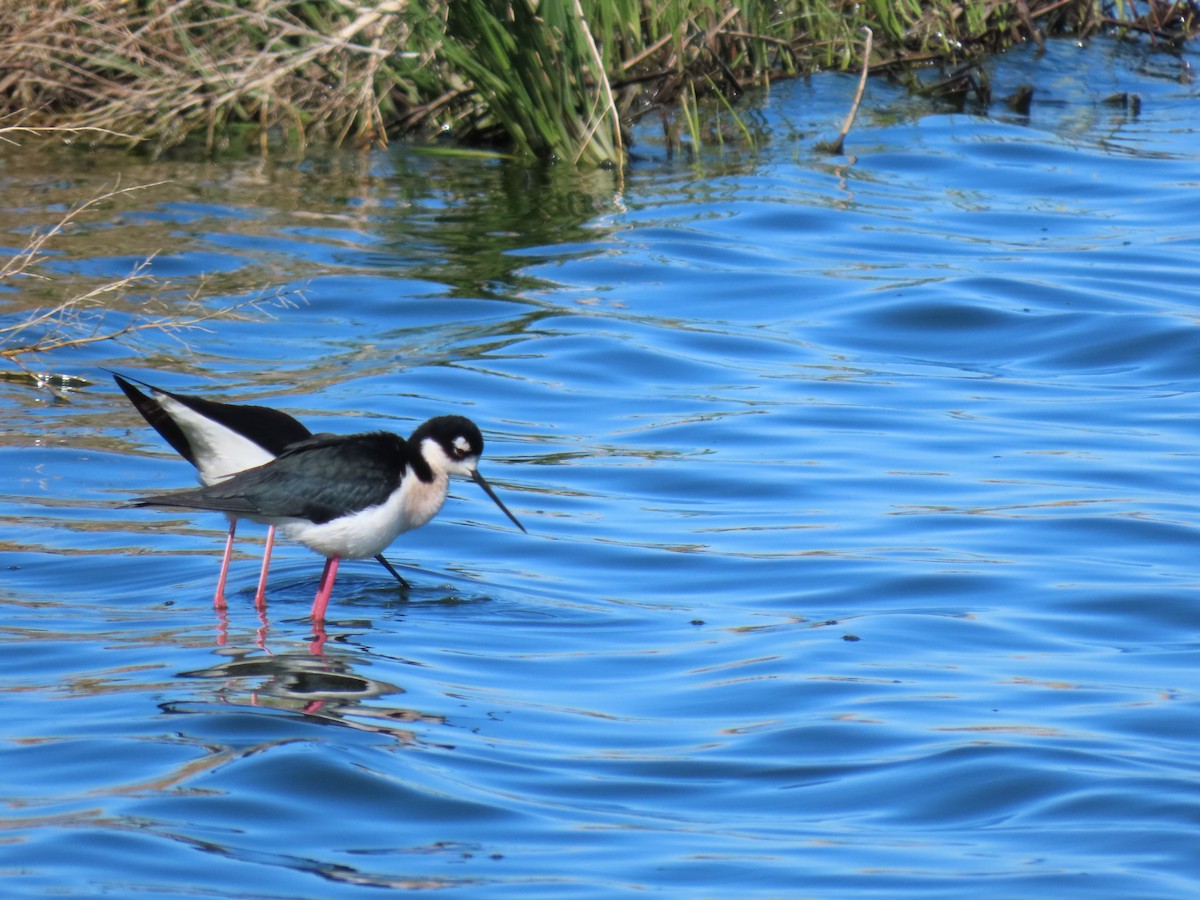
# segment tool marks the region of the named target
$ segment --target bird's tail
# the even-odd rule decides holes
[[[187,489],[140,497],[123,504],[123,508],[158,507],[215,511],[236,514],[254,513],[256,509],[244,498],[233,496],[223,496],[206,488]]]

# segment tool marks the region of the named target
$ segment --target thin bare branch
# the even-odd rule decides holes
[[[166,299],[167,292],[175,292],[170,284],[157,281],[151,273],[152,256],[138,262],[126,276],[89,287],[52,306],[36,309],[20,322],[0,327],[0,359],[24,373],[34,385],[52,390],[65,377],[34,373],[24,362],[37,355],[78,348],[106,341],[122,341],[153,333],[172,338],[186,349],[191,350],[181,333],[217,320],[246,318],[249,311],[270,316],[265,307],[287,308],[293,304],[293,298],[302,296],[299,291],[276,291],[214,308],[207,306],[203,282],[184,297]],[[167,182],[127,187],[117,186],[71,208],[52,227],[32,233],[24,248],[0,267],[0,280],[22,277],[51,280],[36,269],[47,257],[47,246],[82,216],[106,201]],[[129,295],[136,289],[143,293],[129,300]]]
[[[42,251],[47,242],[58,236],[74,221],[91,208],[120,196],[162,185],[168,182],[162,181],[141,185],[137,185],[124,188],[117,186],[72,208],[59,221],[44,232],[35,232],[21,252],[11,258],[0,267],[0,281],[19,275],[42,277],[28,271],[43,259]]]

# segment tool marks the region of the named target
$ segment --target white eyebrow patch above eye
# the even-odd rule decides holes
[[[453,444],[456,449],[462,453],[465,454],[469,453],[471,449],[470,443],[465,437],[459,436],[454,439]]]

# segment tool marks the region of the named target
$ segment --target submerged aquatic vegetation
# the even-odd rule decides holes
[[[376,143],[397,135],[449,133],[460,142],[498,144],[525,155],[593,165],[622,163],[629,124],[656,110],[669,117],[683,107],[687,130],[700,135],[698,97],[716,94],[728,100],[770,80],[822,69],[902,70],[923,63],[957,64],[1013,43],[1064,33],[1085,37],[1105,30],[1173,45],[1189,39],[1200,26],[1199,0],[1135,3],[1128,0],[1025,0],[1009,3],[985,0],[747,0],[735,6],[716,0],[385,0],[368,4],[340,0],[135,0],[8,0],[0,5],[0,111],[34,110],[35,123],[100,128],[142,135],[155,150],[202,138],[210,149],[236,143],[266,151],[273,146],[301,147],[308,141]],[[863,27],[875,33],[874,51],[864,60]]]

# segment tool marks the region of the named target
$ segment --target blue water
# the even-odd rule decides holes
[[[16,896],[360,897],[379,887],[466,897],[1196,897],[1199,893],[1200,495],[1200,151],[1195,60],[1138,46],[1057,44],[1015,51],[990,65],[996,97],[1034,83],[1032,112],[942,106],[876,80],[840,158],[814,152],[839,126],[856,85],[849,75],[778,85],[747,114],[760,143],[673,154],[647,125],[627,177],[532,171],[500,161],[385,152],[294,161],[152,162],[76,152],[50,166],[43,154],[7,149],[0,167],[8,248],[105,184],[173,181],[115,201],[55,244],[46,282],[6,284],[8,312],[126,272],[151,252],[169,304],[198,289],[212,306],[248,299],[262,286],[303,292],[290,306],[173,337],[151,333],[38,359],[37,367],[94,380],[64,403],[16,383],[0,384],[3,545],[0,894]],[[322,562],[298,545],[277,548],[266,614],[252,607],[263,530],[245,526],[224,619],[210,603],[225,527],[220,517],[120,508],[129,495],[192,484],[192,469],[170,452],[97,368],[104,365],[177,390],[286,408],[317,431],[408,430],[431,414],[465,413],[485,430],[484,473],[531,534],[520,534],[473,484],[457,484],[440,517],[387,552],[414,586],[407,596],[371,561],[343,565],[321,648],[307,617]],[[1104,100],[1136,92],[1141,112]]]

